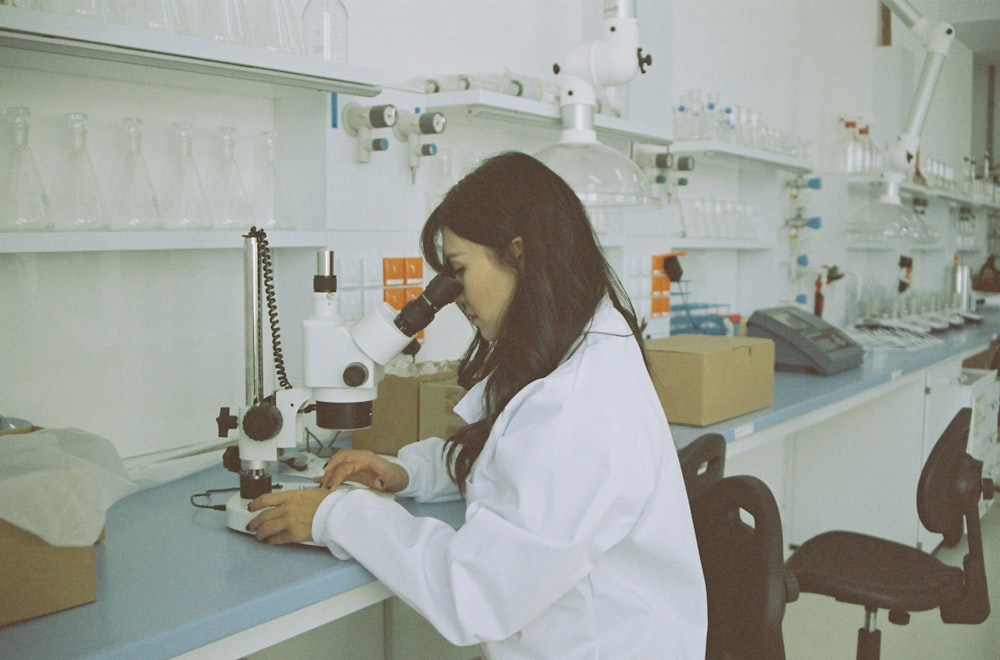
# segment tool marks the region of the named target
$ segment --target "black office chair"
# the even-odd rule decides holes
[[[964,407],[954,417],[936,443],[921,472],[917,490],[917,507],[919,517],[926,530],[944,535],[943,545],[953,546],[961,540],[964,526],[967,532],[968,550],[961,568],[946,565],[933,556],[913,547],[858,533],[839,531],[826,532],[807,541],[791,555],[786,565],[796,575],[801,591],[831,596],[840,601],[862,605],[865,609],[865,625],[858,630],[857,659],[878,659],[880,652],[880,632],[874,623],[878,609],[889,610],[889,620],[898,624],[907,624],[910,612],[938,609],[944,623],[982,623],[990,611],[983,555],[978,505],[981,496],[992,497],[993,483],[982,478],[982,464],[966,453],[972,410]]]
[[[678,452],[683,477],[689,500],[695,497],[702,492],[709,486],[723,477],[725,464],[726,442],[722,435],[715,433],[708,433],[697,438]]]
[[[708,604],[708,628],[706,656],[709,660],[727,658],[783,660],[785,656],[782,629],[785,604],[798,598],[798,591],[785,570],[780,516],[772,493],[760,479],[749,475],[724,477],[710,485],[690,502],[706,584]]]
[[[680,451],[679,457],[692,512],[707,591],[708,609],[708,627],[706,658],[784,659],[782,624],[785,605],[797,597],[794,580],[789,578],[783,563],[783,546],[780,516],[772,493],[764,483],[755,477],[743,475],[724,478],[726,443],[720,434],[704,434]]]

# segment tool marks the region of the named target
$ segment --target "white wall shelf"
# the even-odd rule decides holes
[[[782,170],[797,174],[804,174],[812,171],[811,165],[804,161],[781,154],[769,151],[721,141],[677,141],[670,146],[670,152],[675,156],[694,156],[696,160],[694,168],[698,168],[697,158],[702,158],[715,162],[724,162],[729,161],[736,165],[750,164]]]
[[[908,182],[904,182],[901,186],[901,194],[912,197],[916,196],[941,200],[951,204],[963,204],[985,209],[1000,209],[1000,203],[989,200],[984,197],[972,195],[958,191],[929,187]],[[879,175],[847,175],[847,186],[853,189],[875,191],[885,184],[883,180]]]
[[[746,251],[760,251],[772,249],[773,245],[760,241],[754,241],[742,239],[709,238],[695,237],[689,238],[683,237],[676,237],[671,240],[672,249],[693,250],[723,250]]]
[[[261,96],[279,95],[281,89],[294,88],[347,93],[357,96],[375,96],[381,91],[374,71],[351,66],[336,66],[305,56],[273,52],[265,49],[113,24],[58,14],[0,6],[0,61],[3,65],[159,84],[183,87],[232,89],[234,81],[243,81],[238,91],[249,95],[251,86]]]
[[[452,121],[460,122],[472,119],[509,122],[557,130],[561,127],[560,110],[558,104],[526,99],[488,90],[475,89],[463,91],[421,95],[424,110],[442,112]],[[670,145],[670,139],[665,128],[639,125],[622,118],[598,114],[595,118],[595,130],[600,138],[631,141],[649,144]]]
[[[171,250],[206,249],[235,249],[244,247],[243,231],[229,230],[177,231],[158,231],[32,232],[18,232],[0,233],[0,253],[47,253],[70,252]],[[279,248],[312,247],[325,247],[327,240],[326,231],[273,230],[266,233],[271,247]]]

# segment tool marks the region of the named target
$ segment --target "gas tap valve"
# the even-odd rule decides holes
[[[423,143],[421,138],[425,135],[434,135],[443,133],[447,124],[446,116],[439,112],[422,112],[418,109],[413,113],[404,110],[399,112],[399,120],[393,128],[396,138],[407,144],[408,152],[408,165],[410,169],[412,182],[415,183],[416,173],[420,163],[420,158],[426,156],[434,156],[437,152],[437,146],[433,143]]]
[[[397,108],[393,105],[387,104],[365,107],[353,102],[345,105],[342,114],[344,129],[348,135],[357,138],[357,148],[356,157],[358,163],[366,163],[370,162],[371,153],[384,151],[388,149],[389,143],[388,139],[379,137],[372,138],[372,130],[393,127],[397,124]]]

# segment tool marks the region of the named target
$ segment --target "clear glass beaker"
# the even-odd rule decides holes
[[[86,146],[87,128],[87,114],[74,112],[65,114],[69,136],[69,148],[61,176],[57,181],[57,189],[55,195],[55,228],[62,230],[96,230],[108,228],[108,211]]]
[[[3,163],[0,167],[0,231],[21,231],[44,230],[51,228],[51,220],[49,216],[49,202],[29,141],[29,123],[30,109],[25,107],[10,107],[4,112],[9,132]]]
[[[122,121],[125,145],[115,184],[112,228],[123,230],[143,230],[161,228],[162,224],[158,200],[141,147],[142,133],[141,135],[142,120],[137,118],[127,118]]]
[[[252,218],[249,201],[241,172],[235,157],[236,140],[235,135],[236,129],[232,127],[221,127],[218,134],[221,154],[213,189],[216,195],[215,223],[214,227],[220,229],[245,229],[249,227]]]
[[[161,205],[165,227],[171,229],[204,229],[211,226],[211,219],[206,195],[202,180],[192,154],[192,125],[187,122],[175,122],[173,126],[173,142],[174,150],[173,159],[169,167],[166,180],[161,190]]]
[[[342,0],[309,0],[303,9],[302,24],[306,54],[335,64],[346,64],[348,60],[348,34],[349,18],[347,10]]]

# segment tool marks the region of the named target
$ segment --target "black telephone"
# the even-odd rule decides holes
[[[750,336],[772,339],[775,343],[775,370],[803,371],[827,375],[837,373],[858,367],[862,363],[864,351],[856,342],[840,330],[817,316],[795,306],[784,306],[755,311],[748,320],[746,334]]]

